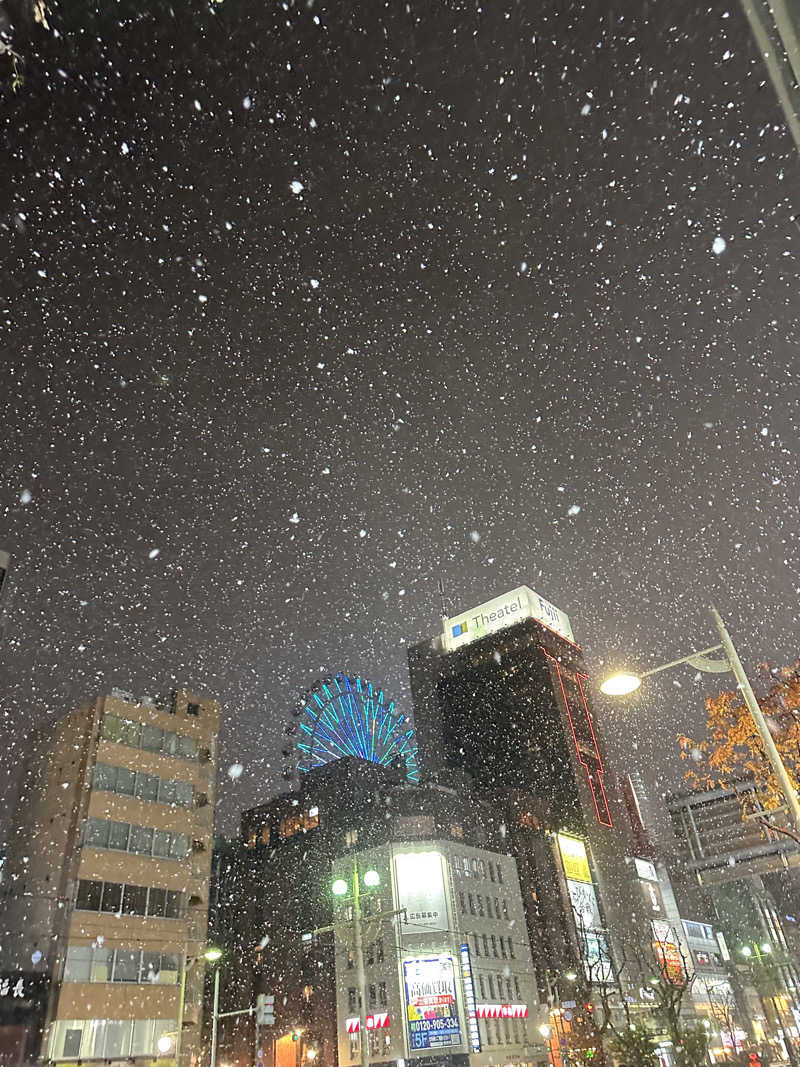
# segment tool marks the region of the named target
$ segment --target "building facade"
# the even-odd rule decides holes
[[[316,768],[301,778],[300,789],[244,813],[238,856],[220,866],[220,905],[214,938],[226,947],[232,973],[228,982],[223,972],[221,1009],[240,1010],[262,993],[275,996],[275,1027],[257,1036],[266,1067],[299,1067],[313,1057],[315,1067],[330,1067],[350,1061],[350,988],[356,986],[343,959],[341,982],[337,974],[337,954],[345,950],[347,931],[334,924],[333,870],[352,869],[353,859],[377,849],[383,856],[437,853],[440,860],[446,905],[439,891],[440,928],[415,941],[421,919],[417,914],[406,928],[391,917],[394,905],[380,915],[380,932],[366,938],[367,1004],[395,1019],[393,1025],[380,1027],[396,1048],[405,1048],[404,1006],[400,999],[403,953],[411,944],[411,959],[428,947],[441,955],[446,945],[452,959],[460,1043],[431,1048],[430,1057],[470,1056],[462,977],[462,944],[476,969],[476,1004],[481,998],[481,976],[486,1004],[502,1018],[502,1004],[525,1003],[529,1011],[525,1044],[521,1020],[517,1019],[518,1044],[497,1042],[493,1056],[516,1054],[515,1062],[543,1062],[547,1056],[535,1025],[537,996],[514,863],[499,816],[477,796],[437,784],[413,785],[400,766],[384,766],[349,756]],[[234,1067],[248,1067],[257,1035],[247,1016],[222,1022],[219,1056]],[[371,1039],[370,1062],[384,1062],[388,1051],[384,1033]],[[394,901],[396,868],[387,861],[383,892]],[[420,881],[419,890],[426,902],[439,890]],[[421,902],[408,913],[435,910]],[[460,869],[464,904],[455,883]],[[469,873],[463,873],[467,856],[470,860]]]
[[[615,776],[608,773],[603,742],[595,725],[583,656],[566,614],[525,586],[443,621],[441,632],[409,649],[409,665],[419,752],[420,779],[457,785],[467,783],[501,812],[519,871],[529,933],[542,997],[564,988],[563,975],[585,966],[593,980],[606,979],[609,960],[633,956],[630,940],[648,941],[649,922],[630,861],[635,849]]]
[[[344,897],[336,912],[336,990],[339,1067],[353,1067],[360,1062],[360,1041],[369,1040],[370,1063],[386,1064],[400,1060],[416,1064],[468,1064],[480,1067],[499,1062],[517,1067],[547,1063],[547,1046],[539,1028],[548,1022],[548,1005],[539,1003],[515,862],[508,853],[466,845],[462,839],[415,836],[393,840],[376,848],[345,854],[333,863],[332,877],[352,886],[355,869],[360,873],[365,988],[359,989],[356,953],[348,919],[352,917],[352,898]],[[368,872],[376,873],[380,882],[370,889]]]
[[[2,930],[2,980],[47,983],[45,1017],[30,1020],[28,1056],[35,1055],[40,1032],[42,1057],[61,1064],[95,1059],[174,1062],[179,1051],[181,1067],[197,1059],[202,1005],[202,954],[206,938],[219,709],[215,701],[181,690],[160,704],[116,690],[76,710],[31,738],[19,808],[8,850]]]

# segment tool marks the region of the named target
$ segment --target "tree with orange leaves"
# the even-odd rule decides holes
[[[785,802],[780,787],[765,753],[754,722],[738,691],[727,691],[706,700],[706,724],[708,736],[699,742],[680,734],[681,758],[689,764],[684,777],[697,789],[728,788],[743,779],[752,781],[760,809],[769,812],[781,808]],[[800,659],[792,666],[773,671],[769,664],[759,665],[773,679],[768,692],[759,702],[778,751],[795,788],[800,780]],[[758,821],[800,842],[800,836],[777,813],[773,818],[755,816]]]

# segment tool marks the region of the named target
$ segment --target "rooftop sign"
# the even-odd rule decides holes
[[[575,643],[568,616],[525,585],[444,621],[443,643],[445,650],[449,652],[528,618],[533,618],[569,641]]]

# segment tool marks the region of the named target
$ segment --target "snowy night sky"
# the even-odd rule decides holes
[[[123,2],[101,21],[81,2],[53,18],[61,36],[41,32],[21,91],[2,97],[4,153],[0,167],[2,395],[0,542],[13,556],[1,617],[0,691],[6,766],[16,766],[26,731],[113,685],[157,696],[180,684],[211,692],[224,705],[220,826],[279,787],[283,727],[299,695],[321,675],[343,669],[368,676],[409,711],[406,647],[439,628],[439,576],[455,612],[525,583],[567,612],[596,677],[604,661],[646,668],[715,641],[705,606],[713,598],[728,621],[746,666],[797,659],[800,248],[798,160],[737,1],[659,3],[549,0],[225,1],[216,5]],[[703,694],[726,680],[667,674],[632,706],[597,698],[596,717],[624,760],[658,764],[667,785],[680,779],[674,735],[701,722]],[[245,769],[235,782],[224,773],[236,761]]]

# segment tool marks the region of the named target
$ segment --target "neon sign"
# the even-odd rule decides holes
[[[557,659],[542,647],[542,651],[551,662],[557,678],[578,758],[586,773],[598,821],[602,825],[612,828],[613,824],[603,783],[604,768],[584,691],[582,681],[588,677],[579,673],[573,675],[563,673]]]

